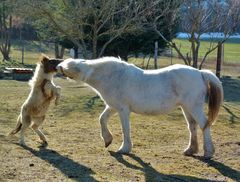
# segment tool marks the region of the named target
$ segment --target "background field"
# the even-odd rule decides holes
[[[54,78],[55,83],[62,87],[62,96],[60,105],[56,107],[52,105],[47,115],[46,121],[42,128],[48,138],[49,146],[45,149],[40,147],[37,136],[29,129],[26,135],[26,142],[29,147],[23,148],[18,145],[18,135],[8,138],[7,133],[15,126],[20,107],[29,93],[28,83],[11,80],[0,80],[0,181],[90,181],[125,181],[220,181],[240,181],[240,103],[240,95],[239,62],[223,65],[226,75],[222,79],[225,96],[224,103],[217,122],[212,128],[212,134],[216,152],[212,160],[205,160],[201,157],[203,153],[202,146],[202,135],[200,130],[198,131],[200,143],[200,153],[194,157],[186,157],[182,155],[183,150],[187,147],[189,136],[186,124],[179,108],[167,115],[153,116],[131,115],[132,138],[134,145],[132,153],[128,155],[120,155],[115,152],[121,144],[121,128],[117,114],[110,119],[109,127],[113,134],[114,138],[112,145],[106,150],[100,136],[100,127],[97,119],[104,108],[103,103],[90,88],[81,83],[70,82],[60,78]],[[28,64],[32,64],[38,59],[40,51],[32,50],[26,56]],[[141,65],[142,58],[129,61]],[[205,68],[214,69],[214,63],[208,63]],[[169,63],[169,59],[163,58],[165,65]]]
[[[222,67],[222,75],[227,75],[236,77],[240,77],[240,45],[238,41],[231,41],[224,44],[224,51],[225,49],[224,57],[224,61]],[[54,56],[54,45],[49,43],[45,43],[36,41],[25,41],[24,46],[24,66],[34,67],[39,60],[41,53],[46,54],[50,56]],[[158,59],[158,67],[160,68],[174,64],[184,64],[184,62],[179,58],[173,49],[173,57],[166,57],[164,53],[159,53],[160,55]],[[17,42],[14,42],[11,53],[11,58],[15,61],[14,66],[21,67],[22,57],[22,50],[21,43]],[[203,69],[210,69],[214,71],[216,66],[216,50],[209,55],[206,62],[203,66]],[[130,58],[129,61],[141,67],[146,68],[148,60],[148,56],[145,59],[141,58]],[[189,50],[188,41],[183,39],[175,39],[176,43],[181,46],[181,50],[185,55]],[[200,58],[202,57],[209,46],[209,41],[202,41],[200,49]],[[10,65],[8,63],[4,63],[0,61],[0,68],[6,66],[11,66],[12,62]],[[149,64],[149,69],[153,68],[153,59],[150,59]],[[65,50],[65,58],[69,57],[69,50]],[[1,54],[0,56],[0,60],[2,60]]]

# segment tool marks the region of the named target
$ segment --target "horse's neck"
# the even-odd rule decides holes
[[[104,86],[102,85],[106,84],[109,79],[109,72],[103,67],[97,65],[93,65],[89,64],[91,65],[87,65],[87,69],[85,69],[83,79],[85,79],[86,80],[82,80],[92,87],[100,92],[103,88]]]

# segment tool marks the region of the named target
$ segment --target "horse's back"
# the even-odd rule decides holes
[[[128,106],[130,110],[137,113],[150,114],[159,114],[168,112],[178,105],[185,105],[188,99],[193,100],[200,95],[205,95],[203,93],[206,89],[200,71],[191,67],[183,65],[174,65],[164,68],[156,70],[143,70],[131,64],[126,63],[119,60],[111,60],[110,57],[107,61],[101,60],[94,63],[95,69],[95,76],[101,84],[98,89],[106,103],[114,108]]]
[[[205,96],[206,88],[199,70],[183,65],[174,65],[162,69],[154,70],[149,70],[141,71],[134,69],[129,72],[125,81],[126,86],[122,85],[125,91],[125,98],[126,102],[130,105],[131,110],[138,113],[151,114],[157,114],[170,112],[173,108],[179,105],[185,105],[189,103],[188,99],[193,100],[197,97]]]

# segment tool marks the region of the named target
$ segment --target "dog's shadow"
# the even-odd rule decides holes
[[[64,156],[54,150],[48,149],[45,147],[40,147],[39,150],[36,150],[26,146],[21,146],[26,150],[27,150],[33,154],[35,156],[47,162],[56,168],[64,174],[67,178],[77,182],[88,181],[95,182],[96,180],[90,175],[94,174],[94,170],[93,172],[92,169],[85,166],[74,161],[66,156]]]
[[[116,160],[124,165],[129,168],[141,171],[144,173],[146,182],[161,181],[200,181],[209,182],[214,180],[210,180],[191,176],[180,175],[174,174],[164,174],[159,172],[150,165],[152,164],[144,162],[140,157],[139,157],[134,154],[121,154],[111,151],[109,151],[110,155],[114,157]],[[209,161],[209,165],[213,167],[218,170],[221,174],[230,178],[237,181],[237,178],[239,181],[239,171],[237,171],[219,162],[213,161]],[[140,167],[136,165],[130,163],[123,158],[124,155],[134,160],[141,165],[140,166]],[[229,175],[231,174],[235,173],[234,174],[236,175]],[[200,160],[203,161],[205,160]]]

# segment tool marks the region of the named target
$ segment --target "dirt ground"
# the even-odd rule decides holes
[[[26,82],[21,82],[5,80],[0,80],[0,181],[49,181],[72,181],[83,182],[87,181],[91,182],[98,181],[111,182],[120,181],[145,181],[149,182],[160,181],[240,181],[240,80],[236,78],[224,77],[223,82],[225,94],[225,101],[217,122],[212,128],[212,134],[216,152],[214,156],[211,160],[206,160],[202,157],[203,153],[202,146],[202,135],[200,130],[198,131],[200,143],[200,153],[193,157],[187,157],[182,155],[183,150],[187,147],[189,136],[187,126],[179,108],[168,115],[153,116],[131,115],[131,132],[134,146],[131,154],[127,155],[122,155],[115,152],[121,144],[122,138],[120,123],[117,115],[112,117],[109,123],[109,127],[113,134],[114,138],[113,142],[106,150],[100,136],[100,127],[97,119],[104,108],[103,102],[86,86],[58,78],[54,81],[62,87],[62,97],[60,105],[55,107],[51,106],[45,122],[42,127],[43,132],[46,134],[49,144],[47,148],[42,148],[37,136],[33,131],[29,129],[26,134],[26,139],[27,147],[22,147],[18,145],[19,136],[9,137],[6,134],[15,126],[20,107],[26,98],[29,92],[29,88]]]

